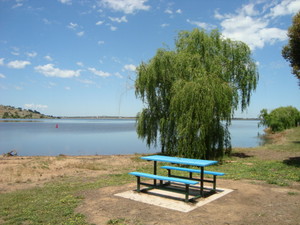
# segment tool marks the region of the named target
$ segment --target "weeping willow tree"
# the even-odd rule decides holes
[[[183,157],[200,158],[220,158],[227,152],[231,150],[230,134],[228,128],[235,111],[239,106],[244,111],[249,104],[251,93],[255,90],[258,79],[256,64],[251,57],[251,52],[248,46],[244,43],[223,38],[216,29],[208,33],[202,30],[195,29],[191,32],[185,31],[179,33],[175,45],[175,50],[158,49],[156,54],[149,62],[140,64],[137,70],[137,78],[135,82],[136,94],[144,103],[145,107],[138,115],[137,122],[137,131],[139,138],[145,139],[148,146],[160,144],[162,153],[168,155],[175,155]]]

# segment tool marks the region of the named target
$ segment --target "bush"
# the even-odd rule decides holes
[[[5,112],[3,115],[2,119],[3,117],[3,119],[10,118],[10,116],[8,112]]]
[[[273,133],[274,132],[283,131],[283,130],[298,126],[300,122],[300,113],[297,109],[297,108],[290,106],[287,107],[280,107],[273,110],[269,113],[268,114],[267,109],[265,109],[261,110],[259,118],[261,119],[260,124],[269,127]]]

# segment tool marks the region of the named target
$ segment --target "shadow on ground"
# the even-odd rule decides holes
[[[287,165],[296,167],[300,167],[300,157],[291,157],[287,159],[282,162]]]
[[[246,153],[242,153],[236,152],[238,153],[232,153],[231,155],[232,157],[245,158],[253,157],[253,156],[245,154]]]

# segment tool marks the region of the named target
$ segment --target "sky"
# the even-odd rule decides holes
[[[235,117],[253,118],[258,116],[261,109],[265,108],[270,110],[283,106],[293,106],[300,109],[300,87],[296,78],[292,73],[288,62],[284,60],[281,54],[282,47],[288,43],[287,30],[292,23],[292,18],[300,9],[300,0],[169,0],[9,0],[0,0],[0,104],[35,110],[47,115],[60,116],[134,116],[146,106],[135,95],[134,84],[136,68],[143,62],[148,62],[159,48],[174,49],[174,42],[178,33],[183,30],[190,31],[195,28],[204,29],[208,32],[217,28],[224,37],[245,42],[252,49],[252,56],[258,66],[259,78],[257,89],[252,95],[250,105],[245,112],[236,111]]]

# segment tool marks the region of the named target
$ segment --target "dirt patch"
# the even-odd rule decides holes
[[[271,185],[250,183],[246,181],[240,181],[220,180],[219,185],[226,188],[234,189],[234,191],[225,196],[187,213],[176,211],[115,196],[115,194],[123,191],[135,189],[135,184],[128,184],[123,186],[102,188],[102,189],[82,193],[85,198],[84,203],[78,207],[77,211],[86,215],[89,222],[96,224],[105,224],[113,218],[115,221],[122,220],[126,224],[180,224],[184,225],[205,224],[278,224],[296,224],[300,224],[300,216],[299,212],[300,204],[300,189],[285,188],[277,187]]]

